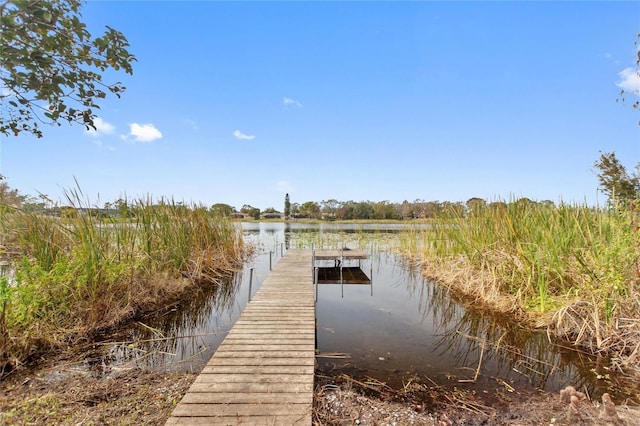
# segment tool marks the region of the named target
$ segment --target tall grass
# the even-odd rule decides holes
[[[454,212],[443,212],[427,230],[410,232],[403,239],[404,250],[421,259],[426,274],[466,294],[471,299],[503,312],[509,312],[534,325],[547,325],[560,335],[576,344],[587,346],[595,352],[621,348],[637,362],[640,349],[640,325],[637,320],[640,313],[638,250],[637,210],[624,208],[602,209],[579,205],[563,204],[557,207],[520,200],[508,203],[493,203],[463,216]]]
[[[240,230],[226,219],[215,217],[205,209],[162,200],[155,204],[150,199],[135,201],[129,210],[134,213],[127,219],[104,217],[90,212],[80,190],[67,192],[68,201],[74,208],[65,210],[65,217],[53,217],[17,209],[5,210],[0,220],[0,232],[6,257],[11,257],[15,279],[11,285],[5,277],[0,284],[0,365],[0,369],[17,365],[34,353],[104,330],[141,313],[175,301],[194,285],[222,285],[230,280],[221,279],[241,264],[247,253]]]

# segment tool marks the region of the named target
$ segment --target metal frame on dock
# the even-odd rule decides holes
[[[343,268],[347,260],[358,260],[358,267],[361,267],[361,260],[368,259],[370,254],[361,250],[354,250],[343,246],[341,249],[320,249],[316,250],[312,245],[312,274],[316,292],[315,299],[317,302],[318,298],[318,268],[316,264],[317,261],[332,261],[339,262],[338,266],[340,270],[340,281],[342,296],[344,298],[344,291]],[[369,277],[370,281],[373,277]],[[371,293],[373,290],[371,286]]]

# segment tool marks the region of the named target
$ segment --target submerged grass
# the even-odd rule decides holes
[[[615,354],[623,365],[640,366],[640,286],[638,217],[640,207],[603,209],[564,204],[557,206],[521,201],[506,203],[495,203],[475,209],[464,216],[449,211],[434,220],[428,228],[405,233],[402,240],[404,250],[420,260],[425,274],[465,294],[474,301],[501,312],[507,312],[533,326],[547,326],[554,334],[597,353]]]
[[[223,279],[235,270],[245,258],[248,249],[244,246],[240,230],[226,219],[213,216],[208,210],[196,206],[190,207],[170,201],[137,200],[128,210],[132,213],[126,221],[93,214],[82,200],[83,194],[78,190],[68,192],[67,197],[73,209],[66,209],[64,217],[55,217],[13,209],[4,209],[0,221],[0,255],[12,262],[12,277],[0,276],[0,373],[19,365],[33,355],[62,344],[68,344],[111,327],[137,315],[174,301],[195,285],[223,285],[232,281]]]

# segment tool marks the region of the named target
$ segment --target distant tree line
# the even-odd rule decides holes
[[[307,201],[303,203],[291,202],[288,192],[285,197],[283,217],[334,220],[397,220],[426,219],[451,215],[460,217],[478,214],[485,209],[496,209],[503,208],[508,204],[502,201],[488,202],[480,197],[473,197],[464,202],[412,200],[399,202],[383,201],[341,201],[333,199],[319,201]],[[599,181],[600,191],[607,196],[610,206],[637,203],[640,198],[640,162],[636,165],[634,171],[629,172],[617,158],[615,152],[602,153],[594,165]],[[262,211],[246,203],[238,213],[257,219],[266,213],[279,213],[277,209],[270,207]],[[509,202],[524,205],[536,205],[554,208],[555,204],[552,200],[534,201],[524,197]]]
[[[278,217],[290,219],[304,218],[330,220],[399,220],[426,219],[450,215],[459,217],[472,216],[486,209],[497,209],[505,207],[506,203],[502,201],[488,202],[480,197],[473,197],[464,202],[412,200],[399,202],[383,201],[340,201],[336,199],[317,201],[307,201],[303,203],[291,202],[289,194],[285,195],[283,214],[272,206],[263,210],[245,203],[239,210],[229,204],[217,203],[208,208],[204,206],[187,206],[180,202],[160,200],[159,204],[171,203],[186,208],[207,210],[215,216],[261,219],[261,217]],[[70,206],[57,206],[44,194],[34,197],[22,194],[16,189],[11,188],[0,174],[0,206],[12,206],[26,210],[45,213],[63,217],[81,214],[88,214],[100,217],[130,218],[136,216],[140,208],[154,208],[150,203],[142,203],[120,198],[113,202],[106,202],[103,207],[77,208]],[[621,206],[638,205],[640,198],[640,162],[633,172],[628,172],[613,153],[601,153],[599,158],[594,164],[598,176],[600,189],[608,198],[610,207]],[[509,203],[554,207],[554,202],[549,200],[533,201],[527,198],[520,198]]]

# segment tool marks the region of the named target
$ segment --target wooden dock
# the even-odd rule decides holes
[[[315,359],[315,294],[313,286],[315,260],[332,260],[367,259],[368,253],[354,250],[314,250],[293,249],[287,251],[266,278],[229,333],[173,412],[165,425],[312,425],[312,415]]]
[[[361,260],[369,258],[369,253],[360,250],[342,249],[320,249],[314,251],[313,255],[314,257],[314,261],[319,260],[349,260],[354,259]]]
[[[166,425],[311,425],[314,381],[315,351],[315,310],[311,250],[288,250],[266,278],[225,339],[173,412]]]

